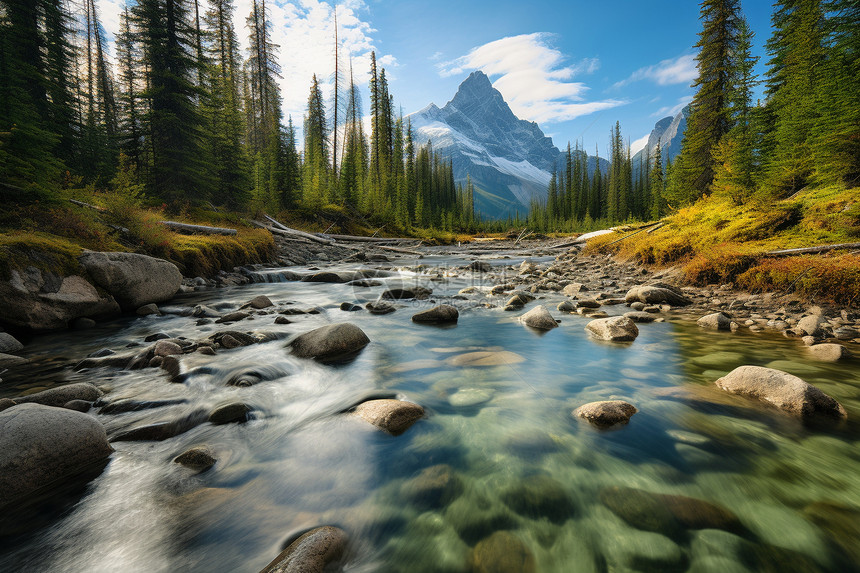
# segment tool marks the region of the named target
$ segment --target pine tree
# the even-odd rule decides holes
[[[149,193],[176,207],[180,201],[208,200],[213,183],[202,139],[202,118],[197,103],[200,91],[195,84],[197,64],[193,53],[194,29],[191,24],[187,0],[139,0],[133,10],[144,56],[147,86],[142,95],[149,103],[144,119],[150,144]]]
[[[650,168],[649,176],[651,195],[649,209],[650,217],[654,220],[661,218],[665,209],[663,202],[664,184],[664,176],[661,146],[658,140],[654,153],[653,164]]]
[[[740,9],[739,0],[703,0],[700,15],[703,25],[696,47],[700,49],[696,57],[698,74],[693,86],[698,88],[691,105],[691,112],[688,118],[680,156],[676,163],[676,178],[673,190],[679,203],[688,203],[709,192],[714,175],[713,149],[733,126],[730,102],[732,90],[732,73],[739,35]]]
[[[120,152],[124,154],[138,174],[142,165],[142,150],[141,143],[142,137],[140,121],[139,96],[139,61],[141,57],[140,50],[132,30],[131,15],[127,6],[120,18],[120,30],[116,38],[116,45],[118,68],[118,108],[119,112],[118,141]]]
[[[328,127],[322,93],[316,75],[314,74],[308,100],[308,108],[304,126],[305,141],[304,150],[304,168],[303,187],[305,203],[312,206],[320,206],[327,200],[329,167]]]

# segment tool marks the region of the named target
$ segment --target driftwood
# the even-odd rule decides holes
[[[860,243],[844,243],[842,244],[834,244],[803,248],[797,248],[778,250],[766,252],[761,255],[765,256],[784,256],[820,253],[840,249],[860,249]]]
[[[73,204],[82,207],[102,212],[108,211],[105,208],[91,204],[80,201],[73,199],[68,200]]]
[[[160,223],[175,231],[183,233],[194,234],[219,235],[237,235],[237,230],[235,229],[188,224],[171,221],[160,221]]]
[[[380,243],[403,242],[411,241],[415,239],[401,238],[368,237],[336,234],[326,234],[324,233],[319,236],[333,240],[353,242],[367,242]]]
[[[268,215],[263,216],[271,223],[273,227],[282,231],[286,234],[288,234],[303,238],[315,242],[329,245],[334,243],[333,240],[320,237],[316,235],[287,227]]]

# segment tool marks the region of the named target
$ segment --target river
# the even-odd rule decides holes
[[[254,408],[248,423],[217,425],[206,423],[162,442],[118,442],[106,468],[56,520],[33,533],[0,541],[0,570],[35,572],[258,572],[299,532],[320,525],[338,525],[350,534],[346,572],[466,572],[493,560],[472,550],[497,531],[509,531],[522,545],[484,545],[527,556],[540,572],[663,571],[857,571],[860,496],[860,369],[857,360],[833,364],[811,361],[798,341],[773,334],[709,332],[678,318],[639,326],[640,336],[632,343],[604,343],[590,338],[584,328],[588,318],[555,311],[563,296],[553,293],[540,300],[562,323],[545,334],[527,328],[498,306],[505,297],[454,297],[464,287],[482,284],[481,274],[445,271],[469,262],[432,255],[421,261],[426,267],[403,272],[371,288],[303,282],[265,283],[185,294],[163,308],[171,312],[203,303],[220,311],[233,310],[256,295],[266,295],[281,308],[320,309],[319,314],[289,315],[290,324],[273,324],[277,314],[259,315],[228,328],[278,333],[272,341],[206,356],[196,353],[183,357],[184,384],[171,384],[159,369],[72,371],[68,364],[104,347],[119,350],[156,332],[197,340],[228,327],[177,314],[117,319],[92,329],[41,336],[27,347],[34,366],[25,373],[4,377],[0,398],[67,382],[90,382],[111,390],[105,398],[176,399],[183,403],[116,415],[94,413],[110,434],[237,398]],[[839,400],[848,412],[849,424],[833,428],[811,428],[785,414],[715,390],[713,381],[744,363],[790,371]],[[290,335],[347,319],[362,328],[372,341],[351,363],[328,366],[291,356],[284,342]],[[404,301],[396,312],[382,316],[339,310],[340,303],[374,301],[386,286],[405,281],[433,288],[433,300],[457,305],[461,313],[457,326],[437,327],[412,323],[413,313],[433,305],[428,301]],[[342,411],[370,396],[396,396],[422,405],[428,414],[402,435],[394,437]],[[581,403],[622,398],[639,408],[627,426],[599,431],[570,414]],[[197,474],[171,461],[182,451],[206,443],[219,460],[211,470]],[[254,372],[264,380],[250,387],[227,386],[225,381],[241,372]],[[522,257],[488,259],[495,266],[520,264]],[[694,518],[663,511],[681,504]],[[620,305],[604,307],[611,316],[630,309]],[[474,362],[474,352],[487,352],[484,365]]]

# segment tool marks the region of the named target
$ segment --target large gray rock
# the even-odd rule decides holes
[[[363,349],[370,341],[366,334],[356,325],[349,323],[339,323],[318,328],[299,336],[289,343],[295,355],[304,358],[314,358],[323,362],[336,361],[347,358]]]
[[[654,304],[665,303],[674,306],[685,306],[693,303],[689,299],[682,294],[679,290],[667,285],[643,285],[634,287],[627,292],[625,299],[626,303],[640,302],[648,304]]]
[[[181,284],[182,276],[178,268],[168,261],[139,254],[133,253],[87,251],[79,257],[79,261],[96,283],[114,297],[123,310],[130,311],[147,304],[167,301],[175,295]]]
[[[593,425],[604,428],[620,424],[626,424],[632,416],[638,411],[633,405],[621,400],[613,400],[609,401],[598,401],[585,404],[575,409],[572,413],[573,417],[578,417],[586,420]]]
[[[10,281],[0,281],[0,322],[12,326],[34,331],[48,331],[68,328],[71,322],[82,317],[104,318],[120,314],[120,307],[112,296],[101,293],[82,276],[74,275],[62,277],[28,266],[25,270],[12,269]]]
[[[816,359],[827,362],[835,362],[852,357],[850,353],[842,344],[828,343],[823,344],[816,344],[808,347],[809,353]]]
[[[532,328],[543,330],[550,330],[557,327],[558,325],[555,320],[549,312],[542,304],[533,308],[518,318],[522,323]]]
[[[798,377],[779,370],[756,366],[742,366],[735,369],[725,376],[715,381],[717,387],[730,393],[769,403],[787,412],[805,419],[820,418],[846,419],[847,415],[841,404],[831,397]]]
[[[825,317],[819,314],[813,314],[802,318],[798,322],[796,327],[803,335],[820,336],[823,332],[822,327],[828,324],[828,323]]]
[[[437,324],[444,323],[454,323],[458,321],[459,313],[456,307],[447,304],[444,304],[419,312],[412,316],[412,322],[423,323]]]
[[[635,340],[639,333],[637,326],[631,319],[624,316],[616,316],[614,317],[596,319],[589,322],[585,328],[593,336],[602,340],[613,341],[630,341]]]
[[[19,356],[12,355],[8,354],[0,353],[0,367],[5,368],[13,366],[18,366],[26,364],[30,361]]]
[[[731,330],[732,320],[723,313],[719,312],[706,315],[697,320],[698,326],[709,329],[716,330]]]
[[[378,399],[364,402],[356,407],[354,413],[366,421],[393,435],[398,435],[403,433],[413,424],[424,415],[424,409],[419,405],[411,402],[392,399]]]
[[[60,483],[63,479],[87,469],[108,457],[113,450],[108,443],[105,431],[101,424],[91,416],[70,410],[35,404],[21,404],[0,413],[0,507],[22,501],[39,491]]]
[[[93,385],[88,383],[76,383],[58,387],[25,396],[13,398],[17,404],[32,403],[55,407],[60,407],[73,400],[81,400],[89,402],[93,402],[102,396],[103,392]]]
[[[336,567],[345,554],[348,538],[347,534],[341,529],[331,526],[323,526],[311,530],[301,536],[293,542],[259,573],[320,573],[337,570],[330,567]]]
[[[0,332],[0,353],[5,353],[5,354],[17,352],[23,349],[25,347],[18,340],[8,333]]]

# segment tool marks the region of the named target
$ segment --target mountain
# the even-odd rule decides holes
[[[690,105],[683,108],[675,117],[669,116],[658,121],[651,133],[645,147],[633,156],[632,161],[635,172],[645,162],[646,151],[652,157],[659,140],[661,154],[664,164],[669,159],[673,159],[680,153],[683,136],[690,110]]]
[[[499,91],[493,87],[488,77],[482,71],[476,71],[463,81],[453,99],[441,108],[432,103],[423,109],[408,116],[417,145],[431,144],[434,151],[441,156],[452,160],[456,182],[465,184],[468,175],[476,187],[475,200],[476,211],[485,217],[499,218],[516,213],[527,213],[532,198],[545,199],[552,172],[556,165],[561,166],[561,152],[536,124],[516,117]],[[589,157],[589,168],[592,172],[597,162]]]

